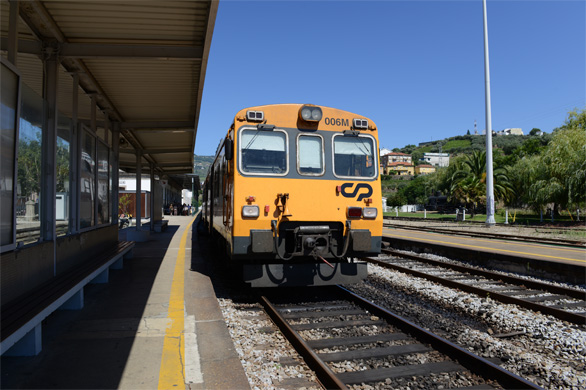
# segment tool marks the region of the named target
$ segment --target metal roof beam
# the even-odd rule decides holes
[[[191,153],[194,151],[190,148],[172,148],[166,149],[160,148],[162,149],[146,149],[142,150],[143,155],[144,154],[159,154],[178,153]]]
[[[55,44],[61,58],[82,59],[111,58],[137,59],[139,58],[162,59],[174,59],[201,60],[203,55],[203,47],[177,46],[155,45],[106,44],[70,43],[61,43]],[[42,45],[40,42],[23,39],[18,39],[18,51],[22,53],[38,55],[42,54]],[[1,37],[1,50],[8,50],[9,41],[7,37]]]
[[[27,40],[23,39],[18,39],[17,42],[18,49],[18,53],[32,54],[34,55],[41,56],[42,52],[42,43],[38,41]],[[2,51],[7,51],[9,46],[9,39],[6,37],[0,37],[0,47]]]
[[[177,46],[155,45],[110,44],[67,43],[63,43],[60,49],[59,56],[66,58],[91,59],[108,57],[125,58],[132,58],[177,59],[202,60],[203,51],[203,47]]]
[[[124,129],[134,129],[137,131],[152,129],[167,129],[170,131],[177,129],[186,129],[193,130],[194,125],[192,121],[138,121],[134,122],[122,122],[120,126]]]

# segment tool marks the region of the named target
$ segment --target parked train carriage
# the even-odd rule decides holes
[[[357,282],[367,276],[367,263],[359,261],[359,257],[380,253],[382,230],[382,208],[380,179],[378,169],[378,134],[376,125],[367,118],[337,109],[299,104],[284,104],[253,107],[238,112],[226,137],[220,144],[204,186],[204,205],[203,220],[212,235],[222,243],[231,262],[243,265],[243,279],[254,287],[289,285],[319,285]]]

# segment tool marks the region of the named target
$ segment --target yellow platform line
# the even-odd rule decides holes
[[[184,326],[185,311],[184,304],[185,257],[187,238],[190,228],[196,218],[194,218],[187,226],[181,238],[175,266],[169,302],[168,317],[168,325],[165,333],[159,378],[158,389],[164,390],[176,388],[177,389],[185,389],[185,383],[184,367],[185,357]]]
[[[428,239],[424,238],[420,238],[420,240],[456,246],[467,247],[478,249],[483,249],[492,251],[512,253],[525,255],[536,256],[535,254],[524,252],[495,248],[464,244],[460,243],[455,243],[437,240]],[[541,254],[537,256],[569,261],[586,263],[586,260],[583,260],[552,256]],[[391,233],[387,233],[387,235],[396,237],[409,239],[413,239],[413,237],[405,236]]]
[[[484,242],[493,242],[497,241],[504,242],[520,247],[524,247],[539,248],[545,246],[555,246],[556,250],[561,251],[578,253],[582,253],[586,255],[586,248],[566,248],[557,246],[553,243],[545,243],[539,244],[529,243],[525,244],[505,237],[501,237],[496,239],[486,239],[478,237],[468,237],[458,236],[457,238],[461,240],[470,240]],[[417,231],[416,234],[437,236],[445,235],[445,233],[437,232],[429,232]],[[399,230],[404,231],[404,229],[396,228],[392,228],[386,227],[385,230]]]

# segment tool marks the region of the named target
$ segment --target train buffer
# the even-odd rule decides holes
[[[8,356],[33,356],[41,353],[42,343],[42,321],[56,310],[75,310],[82,309],[84,304],[84,287],[89,283],[108,283],[109,269],[121,269],[123,265],[123,260],[131,258],[135,243],[127,241],[120,241],[113,246],[102,251],[85,262],[52,278],[31,292],[2,305],[1,310],[1,331],[0,354]]]

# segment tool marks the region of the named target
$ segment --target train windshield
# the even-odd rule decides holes
[[[243,129],[240,134],[241,161],[240,162],[242,171],[248,173],[270,174],[277,175],[285,175],[287,172],[287,137],[285,132],[276,130],[274,131],[263,131],[248,129]]]
[[[298,135],[297,148],[298,172],[303,175],[313,175],[315,176],[324,174],[324,157],[323,140],[321,136],[317,135]]]
[[[337,177],[354,177],[373,178],[376,174],[376,157],[374,153],[375,148],[373,138],[365,136],[352,136],[336,135],[333,140],[334,158],[334,172]]]

